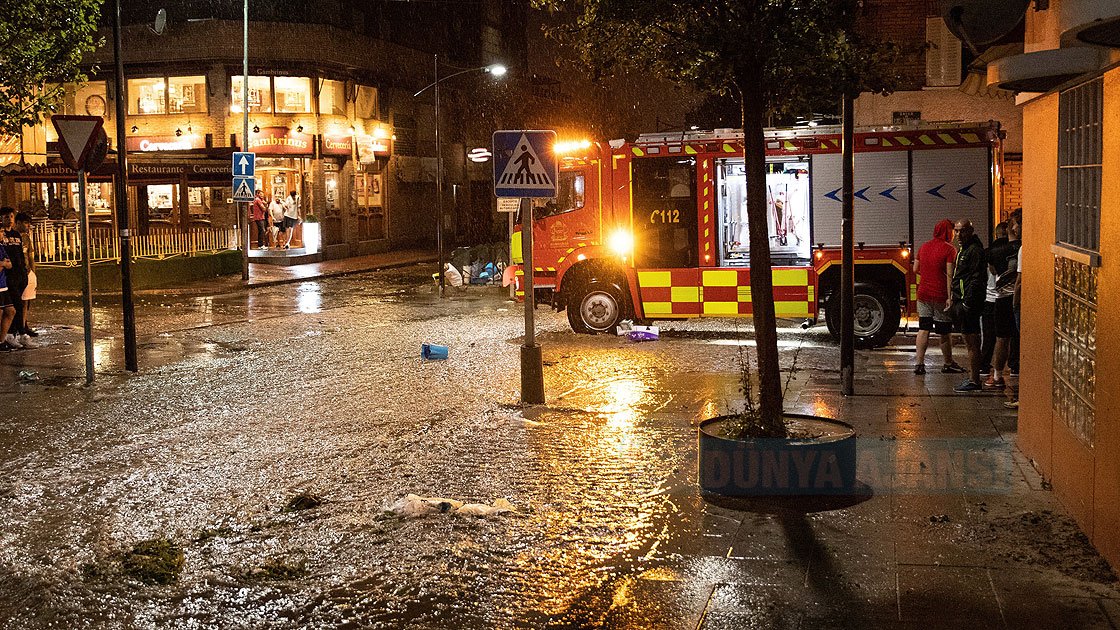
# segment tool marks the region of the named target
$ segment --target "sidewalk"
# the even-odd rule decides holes
[[[134,295],[165,296],[192,296],[229,294],[252,289],[391,268],[403,267],[424,263],[433,263],[438,259],[435,251],[423,249],[406,249],[365,256],[345,258],[305,264],[287,266],[255,263],[250,260],[249,280],[246,284],[238,274],[189,282],[179,287],[134,290]],[[82,293],[74,291],[57,291],[41,288],[37,291],[40,297],[78,298]],[[118,291],[98,291],[96,296],[120,296],[122,292]]]

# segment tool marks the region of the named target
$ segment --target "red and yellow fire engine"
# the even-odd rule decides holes
[[[556,197],[534,210],[534,281],[538,300],[566,310],[573,330],[588,333],[612,331],[621,319],[660,320],[706,317],[744,317],[752,314],[742,132],[718,130],[643,135],[634,141],[557,143],[555,150],[561,164]],[[858,129],[855,138],[855,329],[859,347],[885,345],[899,329],[901,314],[916,312],[916,278],[911,265],[912,247],[931,238],[935,224],[942,219],[971,218],[981,239],[987,239],[997,215],[1002,158],[1001,133],[996,123]],[[816,321],[822,307],[831,332],[838,330],[841,220],[841,131],[838,126],[767,130],[767,206],[776,312],[779,317]],[[515,264],[521,262],[520,225],[510,244]]]

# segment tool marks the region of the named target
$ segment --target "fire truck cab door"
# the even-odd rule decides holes
[[[695,158],[675,155],[662,157],[634,159],[632,163],[632,187],[635,260],[640,295],[644,314],[652,318],[678,318],[697,317],[701,311],[698,281],[699,249],[697,197],[697,164]]]

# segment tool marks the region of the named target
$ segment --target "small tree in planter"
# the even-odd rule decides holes
[[[706,0],[702,2],[673,0],[535,0],[536,6],[570,15],[566,25],[550,31],[569,47],[578,60],[600,75],[607,74],[627,63],[697,89],[737,98],[741,107],[744,138],[751,268],[750,278],[759,383],[759,401],[745,421],[735,422],[739,437],[786,437],[779,364],[766,206],[764,129],[769,116],[811,112],[822,103],[835,102],[843,93],[886,92],[893,84],[900,49],[895,45],[876,41],[855,31],[858,0]]]

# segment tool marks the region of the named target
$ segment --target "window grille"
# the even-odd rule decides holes
[[[1062,92],[1059,101],[1059,158],[1056,239],[1058,243],[1091,252],[1099,252],[1102,158],[1103,82],[1100,78]]]

